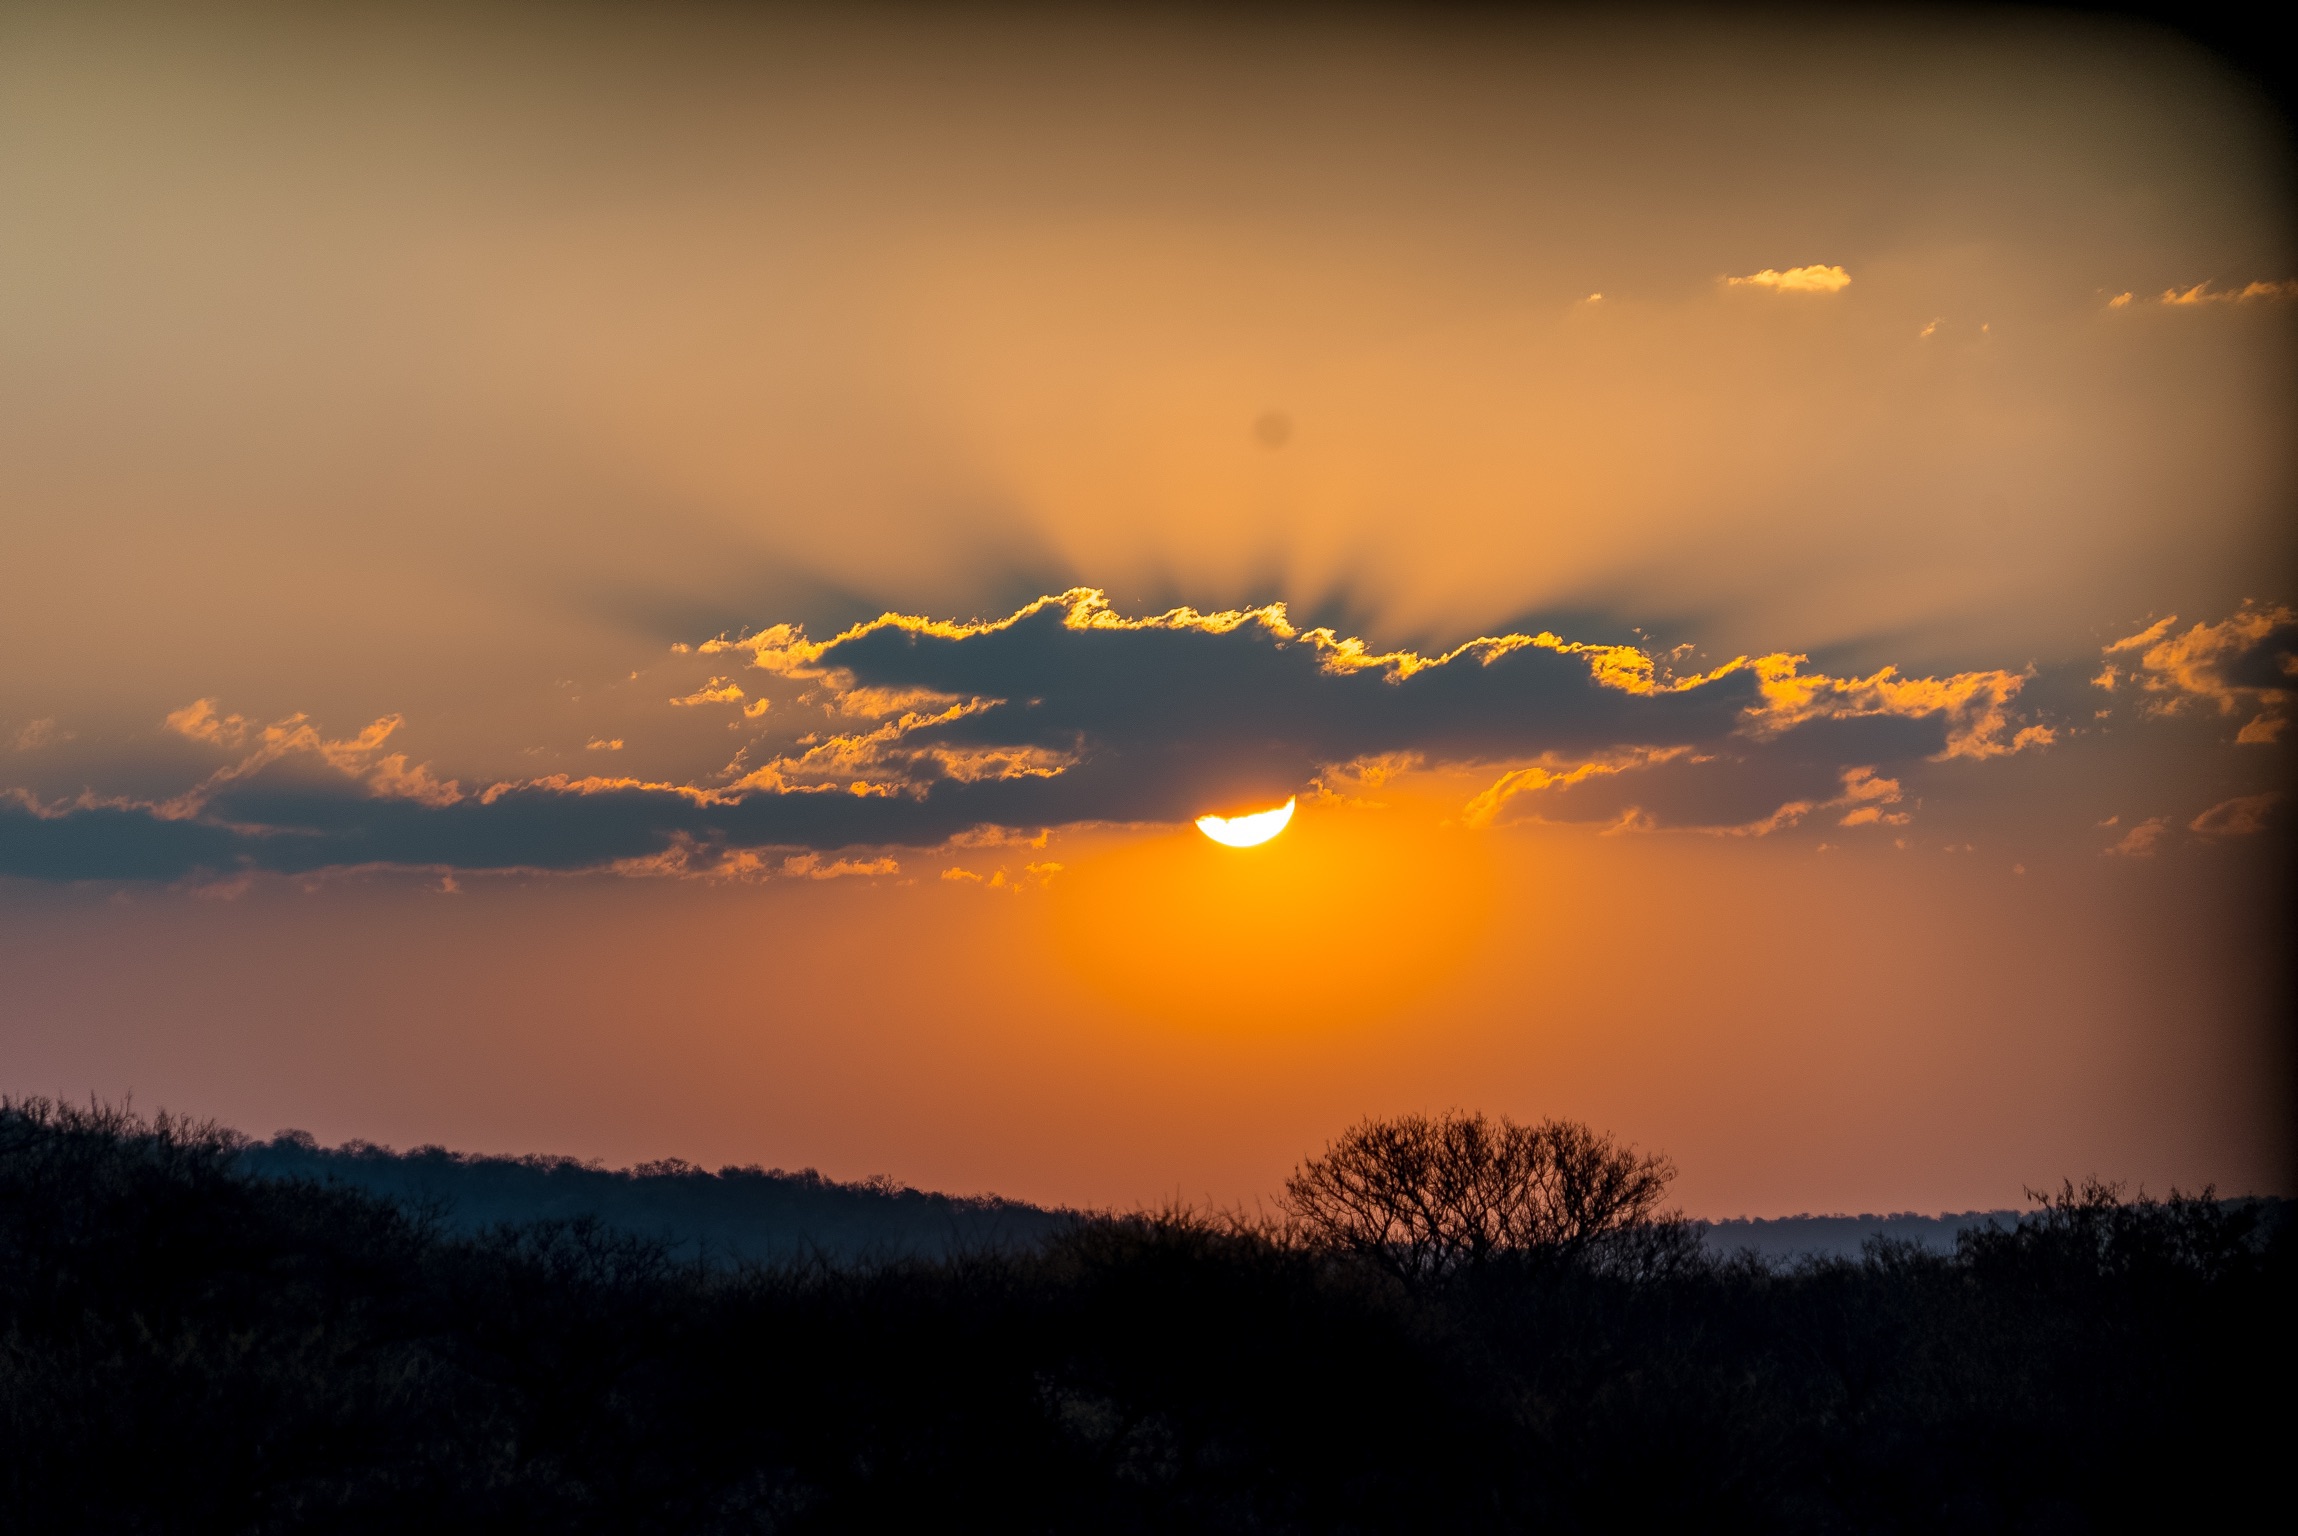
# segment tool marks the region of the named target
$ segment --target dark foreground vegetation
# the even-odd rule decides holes
[[[2278,1204],[2123,1200],[2111,1188],[2066,1189],[2012,1227],[1966,1232],[1951,1256],[1901,1246],[1784,1269],[1716,1258],[1656,1208],[1669,1169],[1574,1127],[1451,1117],[1358,1128],[1293,1179],[1286,1223],[1253,1226],[1182,1213],[1078,1222],[1029,1247],[861,1265],[711,1266],[585,1221],[457,1234],[359,1188],[251,1176],[238,1139],[213,1127],[33,1101],[0,1107],[0,1527],[13,1531],[1624,1531],[2071,1531],[2214,1528],[2230,1510],[2284,1502],[2293,1228]]]

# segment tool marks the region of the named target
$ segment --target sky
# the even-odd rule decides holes
[[[342,1141],[779,1166],[1084,1206],[1267,1201],[1293,1163],[1363,1116],[1449,1108],[1583,1120],[1673,1158],[1692,1215],[1998,1208],[2066,1178],[2292,1192],[2291,798],[2298,659],[2292,436],[2298,307],[2288,127],[2249,81],[2184,39],[2143,25],[2008,8],[1793,14],[599,6],[8,7],[0,23],[0,1091],[102,1097]],[[1191,822],[1295,803],[1293,822],[1258,848],[1220,847]]]

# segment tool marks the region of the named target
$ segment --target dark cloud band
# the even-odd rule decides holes
[[[23,792],[0,802],[0,873],[44,879],[171,880],[203,871],[303,871],[374,865],[471,870],[719,867],[742,850],[933,846],[978,828],[1025,829],[1091,822],[1167,822],[1276,802],[1353,761],[1399,757],[1433,764],[1548,765],[1504,777],[1489,808],[1583,821],[1635,814],[1658,825],[1754,825],[1786,806],[1850,803],[1890,763],[1943,755],[1993,756],[2038,739],[2005,712],[2020,683],[2013,673],[1835,679],[1801,672],[1797,657],[1748,659],[1679,679],[1633,647],[1572,644],[1552,635],[1487,637],[1440,656],[1373,652],[1328,632],[1295,630],[1281,609],[1122,619],[1094,591],[1043,599],[1002,622],[958,625],[892,615],[818,643],[787,627],[707,646],[819,704],[852,734],[805,738],[766,764],[712,785],[550,778],[468,792],[380,751],[392,721],[345,742],[324,742],[298,720],[265,730],[263,750],[172,802],[44,805]],[[242,743],[249,727],[200,703],[170,724],[215,745]]]

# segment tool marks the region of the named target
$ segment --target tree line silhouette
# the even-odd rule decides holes
[[[2017,1223],[1965,1232],[1952,1255],[1881,1241],[1860,1257],[1780,1265],[1715,1255],[1661,1208],[1671,1167],[1578,1125],[1455,1114],[1360,1124],[1297,1170],[1270,1220],[1180,1210],[1078,1219],[1029,1243],[862,1263],[711,1264],[584,1219],[447,1232],[432,1213],[335,1182],[253,1177],[242,1138],[211,1124],[27,1099],[0,1104],[0,1526],[30,1532],[320,1531],[783,1532],[913,1529],[1036,1532],[1624,1531],[1674,1525],[1726,1531],[2101,1531],[2205,1524],[2278,1493],[2290,1351],[2291,1225],[2284,1202],[2128,1198],[2108,1185],[2065,1186]]]

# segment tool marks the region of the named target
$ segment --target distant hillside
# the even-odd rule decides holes
[[[1873,1237],[1912,1243],[1937,1253],[1953,1253],[1960,1231],[1990,1224],[2007,1229],[2017,1226],[2022,1211],[1994,1210],[1925,1216],[1917,1213],[1804,1215],[1770,1219],[1738,1218],[1701,1223],[1704,1244],[1721,1257],[1749,1250],[1769,1261],[1787,1261],[1802,1257],[1859,1258],[1865,1243]]]
[[[1934,1254],[1954,1254],[1960,1232],[1990,1227],[2008,1233],[2035,1215],[2034,1210],[2001,1209],[1925,1216],[1918,1213],[1802,1215],[1769,1219],[1739,1218],[1699,1223],[1706,1248],[1721,1258],[1749,1250],[1775,1265],[1806,1257],[1859,1259],[1867,1242],[1874,1238],[1913,1244]],[[2256,1210],[2270,1228],[2290,1219],[2293,1202],[2282,1197],[2239,1197],[2222,1202],[2227,1211]]]
[[[703,1257],[720,1263],[779,1262],[816,1256],[838,1262],[895,1257],[942,1257],[981,1249],[1031,1246],[1075,1221],[1071,1214],[1004,1199],[957,1197],[900,1187],[882,1179],[856,1183],[835,1182],[810,1169],[794,1173],[751,1166],[710,1171],[676,1159],[616,1171],[562,1157],[469,1155],[427,1146],[403,1153],[359,1141],[325,1149],[306,1133],[290,1131],[242,1150],[241,1165],[257,1177],[342,1183],[435,1215],[450,1233],[473,1233],[498,1224],[590,1217],[609,1227],[660,1241],[679,1259]]]

